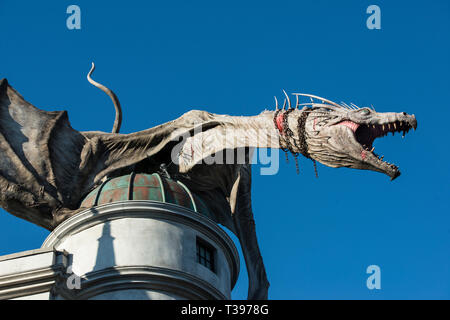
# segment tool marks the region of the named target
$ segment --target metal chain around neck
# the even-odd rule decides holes
[[[295,156],[301,154],[307,158],[310,158],[306,141],[306,137],[305,126],[308,113],[304,107],[298,121],[297,129],[299,137],[298,139],[295,139],[293,131],[289,128],[288,117],[291,112],[296,109],[292,108],[285,111],[282,109],[280,109],[275,112],[273,121],[276,129],[279,133],[280,145],[281,149],[286,152],[289,151]],[[282,112],[282,116],[281,127],[277,121],[280,112]],[[299,150],[299,152],[295,152],[294,150]]]
[[[273,120],[276,129],[279,133],[279,139],[280,149],[286,153],[286,158],[288,150],[294,157],[296,162],[297,173],[299,173],[298,161],[297,156],[298,158],[299,153],[305,157],[312,160],[314,164],[315,171],[316,177],[318,176],[316,164],[315,160],[311,158],[308,151],[308,147],[306,141],[306,129],[305,131],[306,120],[308,116],[308,109],[310,109],[306,107],[302,109],[300,117],[298,118],[297,129],[299,138],[296,140],[292,131],[289,127],[288,118],[289,114],[296,109],[292,108],[287,110],[281,109],[276,110]],[[280,112],[283,112],[281,116],[283,117],[279,127],[278,119]],[[299,152],[293,151],[295,146],[295,150],[299,150]]]

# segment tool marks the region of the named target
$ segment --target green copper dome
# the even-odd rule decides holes
[[[82,202],[80,207],[90,208],[100,205],[119,201],[136,200],[149,200],[174,204],[184,207],[211,218],[211,214],[207,207],[201,199],[190,191],[185,185],[178,181],[166,178],[157,173],[149,174],[138,174],[132,173],[128,175],[112,178],[107,180],[100,186],[91,191]]]

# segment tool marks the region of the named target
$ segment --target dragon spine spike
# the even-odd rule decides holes
[[[341,102],[341,105],[347,109],[352,110],[352,109],[349,105],[344,102]]]
[[[343,108],[340,105],[330,100],[317,96],[309,94],[299,93],[297,93],[298,95],[312,98],[316,99],[321,100],[324,105],[325,101],[327,103],[338,108]]]
[[[352,105],[355,109],[356,110],[360,109],[361,108],[356,105],[352,103],[351,102],[351,107]]]
[[[95,69],[95,65],[93,61],[92,63],[92,67],[87,76],[87,79],[90,83],[104,92],[110,97],[113,102],[115,108],[116,114],[116,115],[113,128],[111,133],[119,133],[121,125],[122,119],[122,111],[121,106],[119,100],[113,91],[109,89],[105,86],[93,80],[91,77],[92,74]]]
[[[299,104],[299,96],[294,94],[296,97],[296,104],[295,108],[298,108]]]
[[[283,91],[284,95],[285,95],[288,102],[288,108],[291,109],[291,103],[288,95],[284,89]]]
[[[284,99],[283,105],[282,109],[285,110],[286,103],[286,99]]]
[[[276,106],[276,110],[278,110],[278,101],[275,95],[274,97]]]

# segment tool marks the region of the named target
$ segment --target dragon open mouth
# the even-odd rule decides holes
[[[391,178],[395,179],[400,173],[397,166],[383,160],[384,156],[380,156],[374,152],[373,142],[377,138],[386,136],[389,133],[395,134],[396,132],[403,133],[403,138],[407,132],[408,133],[410,129],[416,129],[417,123],[414,118],[414,121],[395,121],[383,124],[359,124],[348,120],[337,123],[340,125],[344,125],[353,131],[356,140],[361,146],[361,158],[370,162],[370,160],[375,160],[374,165],[388,169],[391,173]],[[371,159],[367,159],[372,156],[376,158]]]

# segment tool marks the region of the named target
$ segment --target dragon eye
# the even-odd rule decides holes
[[[360,112],[360,114],[366,116],[370,114],[370,110],[366,109],[362,109],[358,112]]]

